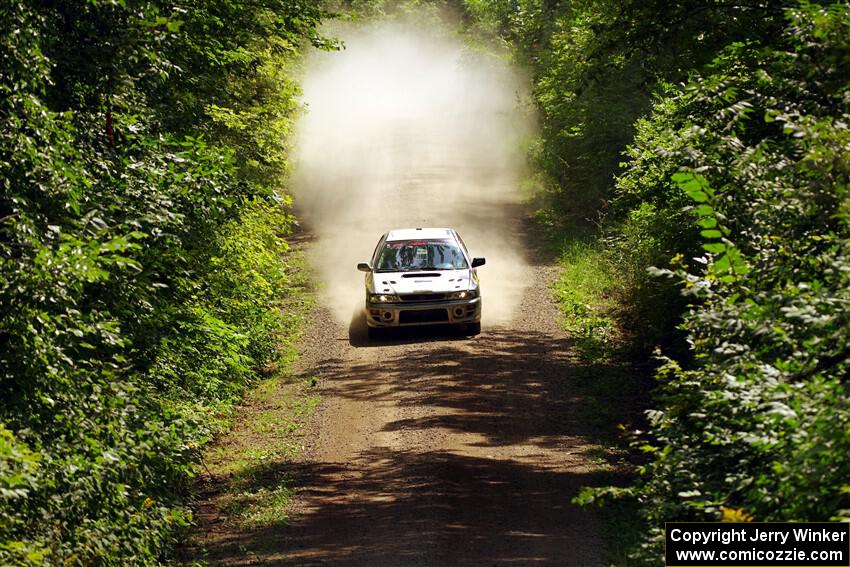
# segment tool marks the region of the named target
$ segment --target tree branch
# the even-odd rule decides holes
[[[797,374],[791,377],[791,382],[797,382],[808,378],[816,374],[829,370],[850,359],[850,346],[846,346],[845,348],[832,355],[820,359],[816,365],[808,370]]]

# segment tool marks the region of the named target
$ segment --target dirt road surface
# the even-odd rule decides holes
[[[286,514],[288,520],[241,532],[225,519],[202,527],[206,558],[228,565],[264,564],[384,567],[447,566],[595,566],[603,564],[599,519],[569,503],[582,487],[599,480],[597,434],[586,418],[593,405],[580,393],[580,368],[550,293],[558,268],[535,257],[529,246],[527,198],[521,196],[527,161],[524,142],[535,124],[523,101],[528,86],[505,60],[470,50],[450,33],[434,35],[398,23],[340,29],[348,49],[338,53],[316,53],[302,82],[309,111],[300,119],[293,185],[300,218],[311,236],[297,245],[310,255],[323,294],[301,344],[297,374],[318,379],[319,408],[312,417],[300,462],[272,462],[265,480],[273,489],[284,476],[299,490]],[[459,230],[473,255],[488,257],[481,269],[484,331],[474,338],[437,327],[397,333],[377,342],[367,340],[361,314],[347,318],[363,298],[363,275],[353,268],[368,257],[384,229],[404,227],[449,226]],[[200,508],[200,517],[221,518],[212,495]],[[238,440],[220,443],[221,452],[239,444]],[[224,474],[208,484],[224,484]]]
[[[225,565],[264,564],[311,566],[594,566],[603,564],[599,519],[569,502],[594,474],[588,463],[587,428],[579,417],[581,400],[573,393],[571,371],[573,350],[558,323],[559,316],[548,285],[556,270],[543,264],[530,267],[531,285],[527,288],[515,320],[471,338],[445,329],[411,330],[374,342],[368,341],[358,316],[348,328],[336,322],[327,310],[319,308],[302,343],[298,372],[318,376],[322,403],[311,424],[306,455],[293,469],[299,491],[289,512],[288,525],[246,534],[220,534],[212,539],[212,555]]]

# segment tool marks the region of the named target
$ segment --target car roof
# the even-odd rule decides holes
[[[406,228],[402,229],[394,229],[388,232],[386,240],[391,241],[427,239],[439,239],[454,238],[454,230],[447,228]]]

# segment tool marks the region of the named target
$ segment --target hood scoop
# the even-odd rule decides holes
[[[412,273],[410,274],[406,274],[402,275],[402,278],[412,278],[433,277],[439,277],[442,275],[439,273]]]

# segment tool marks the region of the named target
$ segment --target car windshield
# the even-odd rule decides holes
[[[378,257],[376,272],[388,272],[434,270],[445,270],[466,269],[468,264],[459,246],[453,240],[406,240],[386,242]]]

